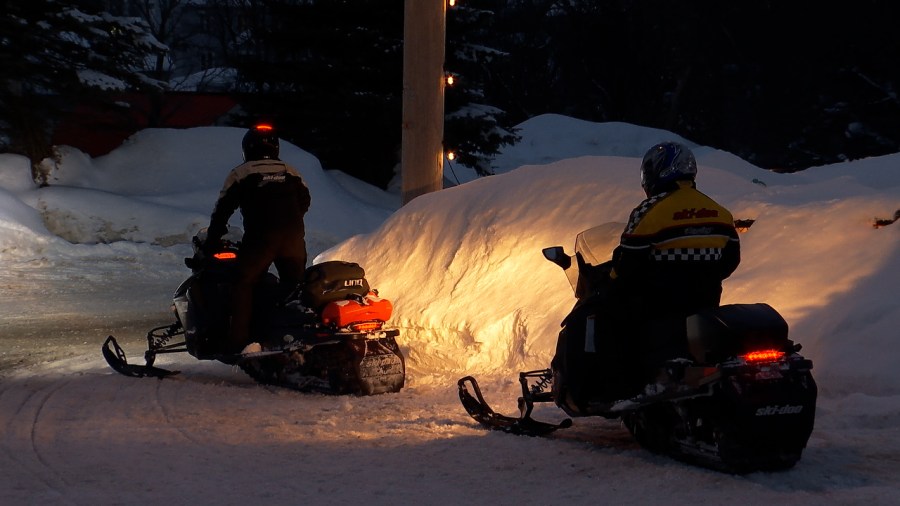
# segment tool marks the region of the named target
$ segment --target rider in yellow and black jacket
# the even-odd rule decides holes
[[[696,189],[694,180],[697,172],[696,161],[689,149],[677,143],[667,142],[656,145],[648,151],[642,162],[642,185],[648,197],[631,214],[618,246],[614,252],[611,276],[614,280],[615,291],[628,319],[642,328],[642,353],[651,355],[681,354],[681,343],[674,343],[675,351],[654,340],[654,336],[666,334],[653,328],[655,323],[668,321],[672,325],[680,325],[684,318],[702,309],[719,306],[723,281],[733,273],[740,262],[740,243],[731,212]]]
[[[625,399],[638,395],[648,383],[667,379],[659,370],[668,359],[689,358],[685,318],[698,311],[719,306],[723,280],[735,270],[740,261],[740,244],[731,213],[695,188],[696,161],[690,150],[679,144],[668,142],[651,147],[641,162],[642,185],[647,197],[633,212],[610,261],[593,266],[577,253],[579,278],[576,294],[578,302],[564,322],[551,367],[554,374],[553,388],[556,399],[569,413],[588,413],[592,402]]]

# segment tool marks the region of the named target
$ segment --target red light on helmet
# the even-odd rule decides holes
[[[263,132],[268,132],[273,130],[273,126],[268,124],[260,124],[255,126],[255,130]]]
[[[742,358],[748,362],[772,362],[781,359],[785,354],[783,351],[771,349],[769,350],[760,350],[741,355]]]
[[[237,258],[237,254],[229,251],[214,253],[213,256],[216,260],[233,260]]]

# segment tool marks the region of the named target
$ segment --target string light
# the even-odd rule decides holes
[[[455,78],[453,74],[449,72],[446,72],[444,77],[445,85],[452,87],[455,82]],[[445,151],[445,156],[448,162],[453,162],[456,158],[456,153],[451,150]],[[452,8],[456,6],[457,3],[456,0],[448,0],[447,5]],[[457,179],[457,184],[459,184],[459,180],[456,176],[452,163],[450,163],[449,167],[455,179]]]
[[[455,152],[447,150],[449,151],[445,151],[445,156],[447,160],[446,166],[449,168],[455,180],[457,185],[461,184],[458,177],[455,172],[453,166],[454,164],[452,163],[456,156]]]

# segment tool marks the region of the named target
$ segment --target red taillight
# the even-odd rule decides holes
[[[257,131],[266,132],[272,131],[273,129],[272,125],[266,124],[259,124],[254,127]]]
[[[376,330],[382,328],[382,323],[377,321],[373,321],[371,322],[365,322],[357,323],[350,325],[351,329],[358,332],[364,332]]]
[[[237,258],[237,254],[229,251],[220,252],[213,254],[213,257],[218,260],[233,260]]]
[[[748,362],[770,362],[779,360],[785,355],[784,351],[774,350],[760,350],[741,355],[742,358]]]

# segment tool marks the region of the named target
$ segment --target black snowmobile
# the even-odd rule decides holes
[[[459,395],[465,409],[476,420],[488,428],[521,435],[542,436],[572,425],[571,418],[553,424],[531,418],[535,403],[553,402],[571,417],[597,416],[622,420],[637,442],[648,450],[702,466],[734,473],[791,468],[800,458],[813,429],[817,394],[811,361],[798,354],[801,347],[788,339],[788,325],[778,312],[767,304],[731,304],[699,312],[681,321],[650,327],[662,333],[653,340],[674,342],[685,352],[676,358],[664,359],[652,376],[639,372],[643,369],[628,334],[617,338],[601,330],[604,310],[600,305],[604,284],[609,285],[609,262],[600,263],[591,252],[601,250],[593,240],[600,236],[592,229],[578,235],[575,256],[568,256],[560,246],[543,249],[545,257],[565,270],[579,300],[563,323],[553,361],[548,369],[524,372],[518,376],[522,391],[518,417],[496,414],[486,402],[474,377],[468,376],[458,380]]]
[[[286,294],[273,273],[267,273],[257,285],[254,295],[252,333],[260,342],[263,351],[243,354],[228,353],[224,348],[228,330],[230,290],[240,249],[241,230],[232,228],[222,241],[222,248],[208,255],[204,247],[206,228],[193,237],[193,256],[184,260],[193,273],[176,289],[173,299],[174,323],[151,329],[147,335],[148,348],[144,355],[146,365],[129,364],[123,351],[113,336],[108,336],[102,347],[104,357],[113,369],[127,376],[161,378],[179,373],[154,366],[158,355],[185,352],[200,360],[216,360],[239,367],[258,382],[309,392],[367,395],[399,391],[405,384],[405,359],[396,341],[400,330],[384,326],[392,311],[392,304],[369,288],[363,268],[352,262],[328,261],[306,269],[304,285]]]

